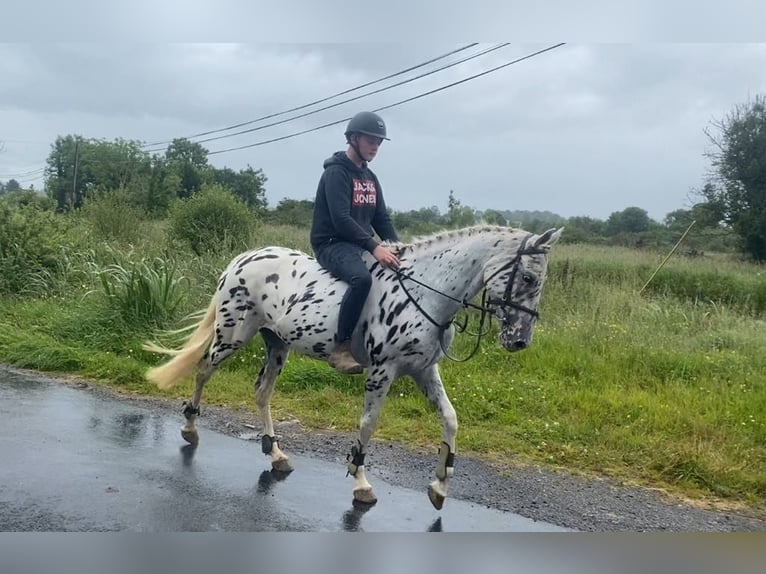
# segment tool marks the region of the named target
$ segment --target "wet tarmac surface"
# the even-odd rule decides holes
[[[352,480],[345,477],[345,466],[296,455],[290,456],[296,470],[287,476],[274,475],[258,441],[240,440],[206,428],[196,451],[180,439],[181,418],[100,397],[62,385],[0,371],[0,531],[135,531],[139,532],[256,531],[451,531],[528,532],[569,530],[552,524],[450,498],[441,512],[433,509],[424,493],[388,484],[373,472],[368,472],[380,500],[372,508],[355,508],[351,498]]]

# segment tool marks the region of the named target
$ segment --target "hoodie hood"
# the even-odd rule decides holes
[[[347,156],[345,151],[337,151],[330,157],[324,160],[323,165],[325,169],[333,165],[338,165],[342,166],[346,169],[357,172],[362,173],[368,164],[364,161],[363,166],[361,169],[353,163]]]

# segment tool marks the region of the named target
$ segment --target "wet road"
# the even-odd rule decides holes
[[[62,385],[0,370],[0,531],[136,531],[140,532],[255,531],[481,531],[504,532],[564,531],[568,529],[450,498],[441,512],[432,508],[424,492],[395,487],[369,472],[380,501],[369,510],[353,508],[351,497],[352,479],[346,478],[344,466],[295,455],[291,455],[295,471],[286,477],[272,475],[268,458],[261,454],[260,442],[236,439],[205,428],[200,448],[193,450],[180,439],[181,414],[170,416],[97,396]]]

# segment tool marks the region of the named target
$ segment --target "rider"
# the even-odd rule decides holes
[[[376,155],[383,140],[387,140],[386,127],[380,116],[371,112],[359,112],[349,122],[345,132],[347,151],[338,151],[323,162],[324,171],[319,181],[315,199],[310,241],[318,262],[335,276],[349,285],[341,301],[334,348],[328,361],[331,366],[344,373],[360,373],[363,369],[351,355],[351,336],[371,288],[372,275],[362,258],[363,251],[369,251],[383,267],[399,268],[399,260],[395,251],[375,240],[373,229],[383,241],[398,241],[398,237],[387,211],[381,187],[376,175],[368,168],[368,164]]]

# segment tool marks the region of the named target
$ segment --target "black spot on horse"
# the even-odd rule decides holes
[[[265,279],[266,284],[270,283],[274,283],[276,284],[279,280],[279,275],[276,273],[275,273],[268,275]]]

